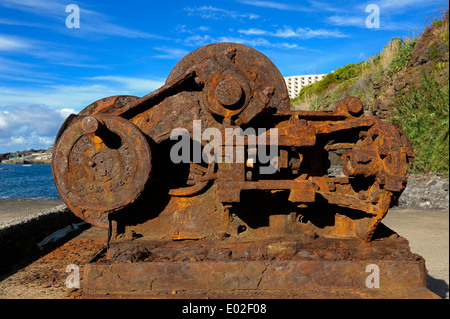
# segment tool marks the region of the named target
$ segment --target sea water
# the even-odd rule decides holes
[[[54,184],[50,164],[34,164],[30,165],[14,164],[6,164],[0,163],[0,199],[11,199],[18,198],[56,200],[60,199]]]

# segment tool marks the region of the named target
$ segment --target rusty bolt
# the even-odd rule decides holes
[[[349,98],[347,104],[348,109],[349,113],[355,115],[359,115],[363,110],[363,105],[361,101],[359,99],[355,98]]]
[[[235,105],[241,99],[242,95],[242,89],[239,83],[232,79],[226,78],[219,83],[216,87],[215,93],[218,100],[223,106],[227,107]]]
[[[264,88],[262,92],[263,92],[264,95],[268,96],[272,96],[274,93],[275,88],[272,86]]]
[[[89,134],[90,133],[96,133],[100,127],[101,124],[100,123],[95,117],[91,116],[86,116],[82,121],[82,129],[83,129],[85,133]]]
[[[335,113],[338,114],[346,116],[358,117],[363,115],[364,110],[362,102],[358,98],[354,97],[348,97],[336,103],[335,109]]]

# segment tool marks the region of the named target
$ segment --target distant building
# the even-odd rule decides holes
[[[287,87],[289,94],[289,96],[291,99],[296,97],[299,93],[302,87],[316,82],[321,80],[322,79],[327,75],[325,74],[316,74],[312,75],[304,75],[294,76],[284,77]]]

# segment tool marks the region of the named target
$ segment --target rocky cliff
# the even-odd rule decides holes
[[[375,115],[384,120],[399,123],[412,143],[417,158],[411,166],[410,173],[437,173],[449,176],[449,15],[448,10],[439,12],[427,22],[428,24],[420,36],[411,38],[394,38],[385,46],[381,52],[360,63],[353,63],[337,69],[316,83],[302,88],[297,98],[290,101],[294,109],[325,110],[332,110],[336,102],[348,96],[355,96],[361,99],[365,107],[365,115],[370,116]]]

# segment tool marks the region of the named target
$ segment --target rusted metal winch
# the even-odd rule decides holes
[[[171,261],[215,263],[225,260],[242,263],[246,260],[269,260],[275,242],[290,243],[289,247],[321,238],[328,240],[350,239],[360,243],[370,243],[388,209],[395,204],[406,185],[406,173],[414,155],[411,144],[398,125],[384,122],[375,117],[366,117],[360,99],[350,97],[338,102],[333,112],[292,111],[284,79],[271,61],[261,53],[247,46],[231,43],[218,43],[202,47],[185,56],[170,73],[164,86],[141,98],[133,96],[113,96],[96,101],[66,120],[56,138],[53,157],[53,174],[58,193],[74,214],[93,225],[109,229],[108,248],[99,259],[117,263],[124,262],[164,267]],[[188,140],[188,148],[179,147],[183,138]],[[181,158],[180,151],[184,151],[184,161],[174,161],[174,157]],[[124,274],[125,268],[110,271]],[[150,261],[167,261],[165,266]],[[93,274],[89,285],[96,286]],[[286,260],[290,256],[282,249]]]

